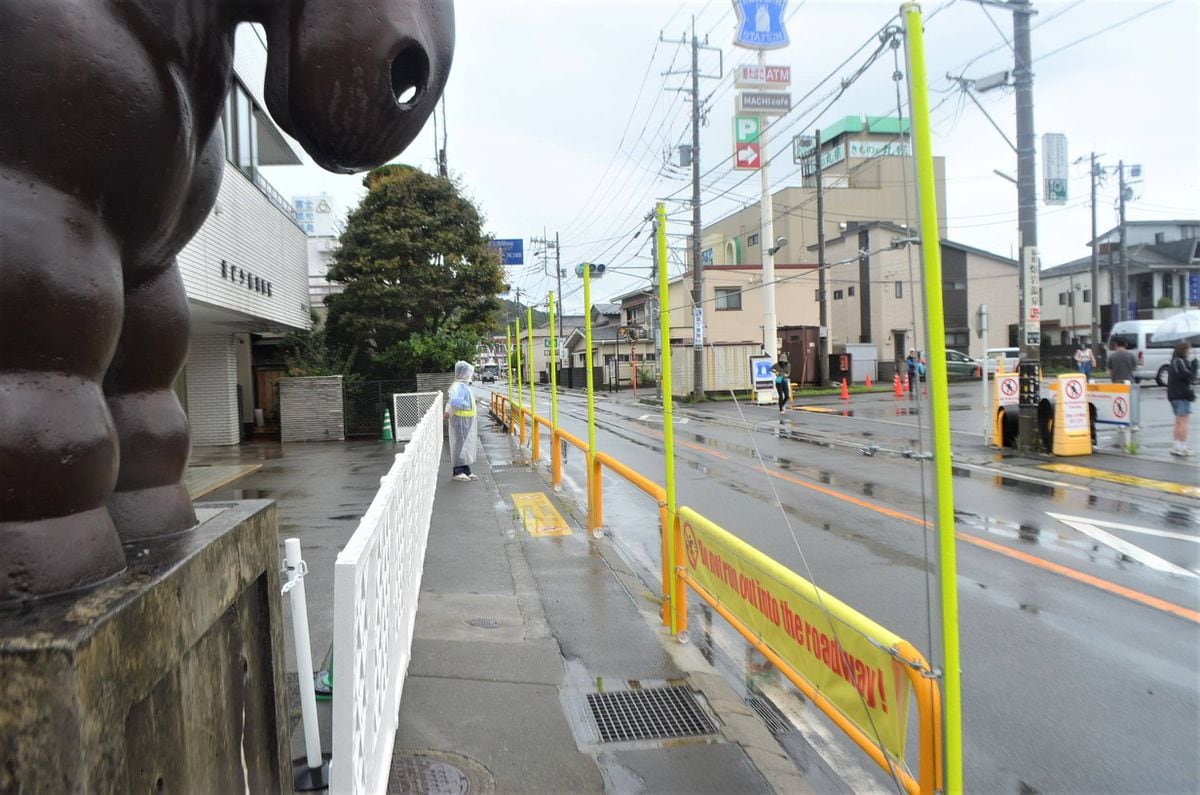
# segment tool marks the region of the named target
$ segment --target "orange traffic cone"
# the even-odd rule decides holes
[[[904,391],[907,393],[911,393],[912,389],[912,385],[910,377],[906,374],[904,381]]]
[[[866,377],[865,385],[867,389],[872,389],[872,383],[871,376],[867,372]]]
[[[897,372],[894,376],[893,389],[895,397],[903,397],[903,389],[899,373]]]
[[[842,400],[849,400],[848,382],[848,378],[844,378],[841,384],[841,394],[840,396]]]

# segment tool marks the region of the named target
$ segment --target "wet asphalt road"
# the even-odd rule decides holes
[[[1196,792],[1200,784],[1200,580],[1192,572],[1200,569],[1200,503],[1184,496],[1076,481],[1060,475],[976,462],[955,466],[966,787],[976,792]],[[890,420],[867,431],[883,449],[870,458],[861,454],[862,433],[849,433],[843,417],[746,407],[742,427],[727,414],[719,421],[677,418],[678,499],[914,644],[937,665],[940,655],[936,621],[935,541],[920,521],[934,511],[930,465],[898,453],[916,442],[911,427]],[[649,407],[601,401],[597,409],[597,446],[658,483],[663,481],[661,413]],[[657,510],[648,498],[618,479],[605,476],[605,527],[650,580],[660,571]],[[560,399],[560,424],[586,439],[586,404],[580,395]],[[863,769],[847,778],[852,787],[887,790],[890,783],[862,755]],[[566,484],[583,499],[583,454],[569,449],[565,469]],[[693,595],[690,605],[694,630],[708,624]],[[539,414],[549,416],[548,397],[539,394]]]

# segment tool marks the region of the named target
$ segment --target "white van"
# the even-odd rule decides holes
[[[1145,380],[1153,380],[1160,386],[1166,386],[1167,372],[1173,351],[1174,343],[1162,342],[1158,343],[1152,342],[1152,335],[1161,324],[1162,320],[1152,319],[1150,320],[1131,320],[1121,321],[1114,325],[1110,333],[1107,343],[1108,350],[1113,350],[1113,340],[1119,336],[1125,341],[1127,349],[1137,357],[1137,364],[1134,374],[1135,383]]]

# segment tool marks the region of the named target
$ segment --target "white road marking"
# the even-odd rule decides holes
[[[1179,566],[1097,527],[1101,523],[1080,517],[1058,514],[1047,512],[1048,515],[1084,534],[1153,569],[1175,575],[1196,578],[1200,578],[1200,574]],[[1117,526],[1127,529],[1123,524]]]
[[[1055,518],[1077,520],[1098,527],[1106,527],[1112,529],[1124,530],[1135,533],[1196,543],[1200,543],[1200,536],[1173,532],[1135,526],[1102,520],[1056,514],[1050,513]]]

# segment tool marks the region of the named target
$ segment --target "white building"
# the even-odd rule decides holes
[[[338,208],[332,198],[326,194],[293,197],[292,203],[299,225],[308,234],[308,281],[310,298],[313,309],[322,320],[326,311],[324,303],[325,296],[342,292],[343,286],[328,279],[328,272],[339,243],[339,238],[344,228],[344,221]]]
[[[1200,307],[1200,220],[1132,221],[1126,223],[1127,293],[1129,304],[1124,315],[1128,319],[1147,318],[1171,312],[1177,307]],[[1114,291],[1121,282],[1118,226],[1098,236],[1098,267],[1096,295],[1092,292],[1090,255],[1070,262],[1043,269],[1040,276],[1043,337],[1051,344],[1070,344],[1076,340],[1089,341],[1093,301],[1098,303],[1101,341],[1106,339],[1118,313],[1119,298]]]
[[[261,97],[261,71],[243,69],[243,58],[239,57],[233,86],[222,114],[226,159],[220,192],[207,220],[177,257],[191,312],[191,348],[185,369],[175,385],[189,418],[194,446],[237,444],[244,428],[253,427],[256,409],[261,409],[268,427],[277,417],[277,391],[275,383],[285,372],[279,348],[280,334],[310,328],[307,237],[296,221],[291,205],[261,175],[260,166],[300,165],[295,150],[266,114]],[[239,74],[258,74],[258,90],[251,89]],[[239,51],[255,45],[239,38]]]

